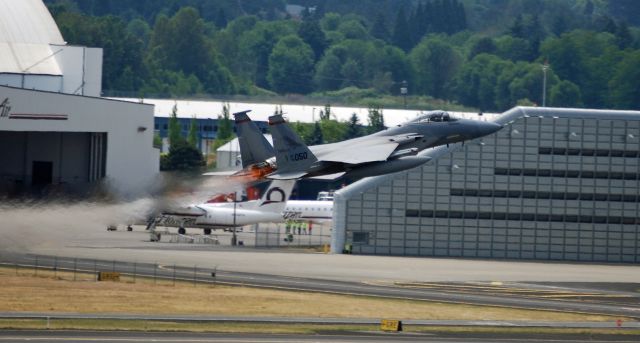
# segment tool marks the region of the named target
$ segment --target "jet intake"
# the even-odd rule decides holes
[[[419,139],[424,137],[423,135],[415,134],[409,134],[411,135],[401,136],[396,136],[389,138],[390,141],[398,143],[399,145],[410,142],[414,142]]]
[[[407,148],[409,149],[404,149],[393,152],[389,157],[389,159],[391,159],[405,155],[412,155],[418,152],[419,149],[417,148]]]

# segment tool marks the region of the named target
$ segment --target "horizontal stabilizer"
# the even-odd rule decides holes
[[[228,171],[210,172],[205,173],[201,174],[204,176],[231,176],[238,172],[238,170],[232,170]]]
[[[334,180],[339,178],[343,176],[347,172],[340,172],[338,173],[330,174],[326,175],[322,175],[311,177],[308,179],[323,180]]]
[[[308,173],[303,171],[304,172],[292,172],[276,173],[267,175],[267,178],[277,180],[284,180],[297,179],[302,177],[306,175]]]

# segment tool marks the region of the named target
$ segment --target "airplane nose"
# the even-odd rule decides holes
[[[477,128],[478,133],[478,137],[482,137],[496,132],[503,128],[503,126],[499,124],[491,122],[479,122]]]

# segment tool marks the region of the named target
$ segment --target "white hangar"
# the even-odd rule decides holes
[[[102,49],[67,45],[45,5],[39,0],[0,0],[0,49],[6,53],[0,54],[0,193],[13,193],[32,188],[81,189],[101,180],[107,181],[119,193],[131,194],[143,190],[159,171],[159,150],[153,147],[153,106],[100,98],[102,71]]]

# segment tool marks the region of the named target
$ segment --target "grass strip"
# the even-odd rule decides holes
[[[134,314],[255,316],[298,317],[371,318],[387,318],[429,320],[467,320],[552,321],[616,321],[617,317],[472,305],[450,304],[433,302],[328,294],[312,292],[299,292],[245,287],[195,284],[190,282],[155,281],[138,277],[134,284],[133,279],[119,282],[95,282],[94,275],[39,270],[38,275],[31,269],[0,268],[0,284],[4,285],[0,296],[0,312],[45,312]]]

